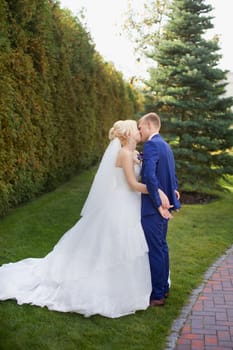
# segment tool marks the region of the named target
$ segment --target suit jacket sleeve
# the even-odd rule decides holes
[[[159,183],[158,179],[156,175],[157,171],[157,166],[159,159],[158,151],[155,143],[150,141],[148,141],[144,144],[143,155],[143,172],[144,176],[143,177],[143,181],[146,185],[151,199],[156,208],[160,207],[162,203],[158,192],[159,187]]]

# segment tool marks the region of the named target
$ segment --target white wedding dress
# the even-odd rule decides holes
[[[87,317],[96,314],[100,314],[104,316],[114,318],[133,313],[138,310],[143,310],[148,307],[151,290],[151,283],[148,256],[148,249],[140,222],[140,194],[131,190],[128,186],[122,169],[114,166],[109,170],[107,163],[98,171],[88,198],[84,206],[81,219],[67,232],[63,236],[48,255],[43,258],[28,258],[15,263],[4,264],[0,268],[0,300],[16,299],[18,304],[27,303],[63,312],[77,312]],[[107,149],[112,148],[109,153],[115,164],[116,152],[119,147],[118,141],[114,140]],[[135,166],[137,174],[141,170]],[[107,162],[109,162],[109,157],[105,157]],[[104,165],[104,156],[101,164]],[[98,197],[101,191],[102,196]]]

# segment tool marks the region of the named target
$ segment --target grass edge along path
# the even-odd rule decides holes
[[[171,277],[172,283],[170,296],[165,306],[161,308],[149,308],[145,311],[140,311],[135,314],[116,319],[109,319],[98,315],[87,318],[75,313],[64,313],[49,311],[45,308],[28,305],[17,305],[15,301],[0,302],[0,350],[129,350],[161,350],[166,348],[167,337],[170,333],[172,324],[188,301],[192,291],[202,282],[204,274],[211,264],[232,245],[233,237],[232,233],[233,221],[232,215],[233,203],[233,187],[228,186],[228,191],[222,191],[219,199],[211,203],[203,205],[184,205],[180,211],[169,224],[168,240],[170,249]],[[95,168],[75,177],[55,191],[42,196],[38,199],[16,209],[0,220],[0,263],[11,262],[30,257],[42,257],[50,251],[58,240],[79,218],[79,214],[95,172]]]

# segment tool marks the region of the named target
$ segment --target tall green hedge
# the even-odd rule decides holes
[[[90,36],[77,18],[73,17],[69,11],[61,9],[56,1],[48,0],[0,0],[0,162],[0,215],[6,213],[8,209],[32,198],[42,192],[52,189],[76,172],[89,166],[98,160],[106,145],[108,131],[113,122],[118,119],[133,118],[140,106],[137,93],[123,78],[121,74],[110,63],[106,63],[97,52]]]

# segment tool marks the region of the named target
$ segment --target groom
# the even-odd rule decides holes
[[[179,195],[176,175],[175,170],[175,163],[173,153],[170,147],[159,134],[161,124],[160,117],[155,113],[148,113],[139,119],[138,124],[138,129],[140,133],[142,142],[144,142],[143,153],[143,160],[141,178],[142,183],[146,184],[149,194],[150,195],[142,194],[141,221],[149,249],[149,256],[152,284],[152,291],[150,301],[150,306],[161,306],[165,304],[165,299],[169,293],[169,252],[166,238],[168,226],[168,221],[172,216],[169,209],[162,207],[161,200],[158,192],[158,188],[162,189],[167,196],[173,209],[176,210],[180,208]]]

